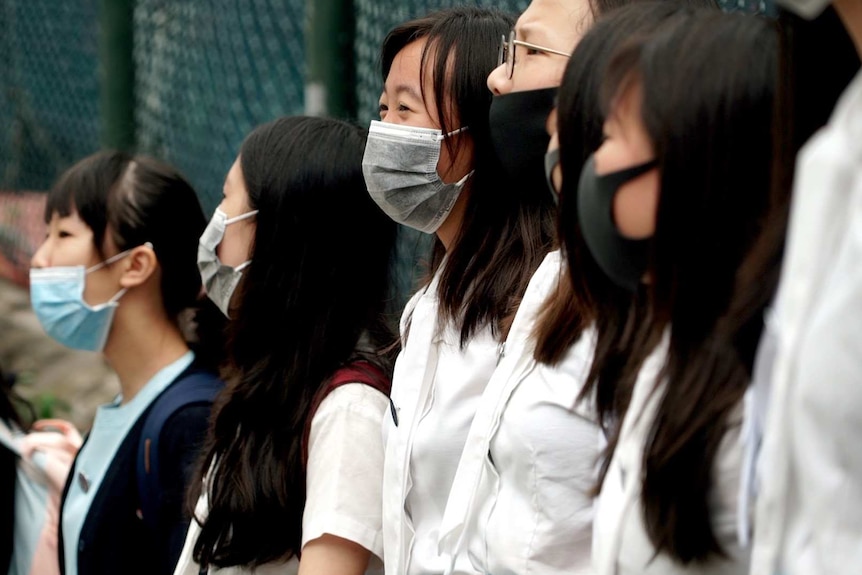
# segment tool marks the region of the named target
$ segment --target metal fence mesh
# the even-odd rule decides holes
[[[97,1],[5,0],[0,3],[0,189],[46,189],[61,171],[80,157],[95,151],[99,144],[99,103],[97,26],[98,22]]]
[[[303,114],[306,61],[306,0],[135,0],[133,14],[134,118],[137,149],[176,164],[198,191],[205,209],[210,212],[219,201],[223,179],[244,136],[256,125],[282,115]],[[3,0],[0,4],[0,190],[44,190],[71,164],[99,148],[101,131],[99,28],[100,0]],[[378,53],[383,38],[394,25],[437,9],[466,3],[457,0],[354,0],[353,13],[344,16],[355,25],[353,60],[357,121],[364,126],[375,117],[380,89]],[[15,253],[25,267],[36,224],[32,218],[21,218],[16,198],[0,198],[0,247],[9,259]],[[428,251],[431,237],[405,229],[400,239],[396,265],[395,310],[414,287],[421,267],[414,264]],[[772,8],[763,0],[719,0],[725,9],[768,13]],[[529,4],[529,0],[481,0],[467,3],[519,13]]]
[[[139,149],[170,161],[180,169],[197,189],[206,210],[211,211],[219,201],[223,180],[238,151],[243,138],[255,125],[282,116],[302,113],[305,66],[304,33],[304,0],[210,0],[191,2],[178,2],[171,0],[138,0],[134,12],[135,43],[134,47],[137,139]]]

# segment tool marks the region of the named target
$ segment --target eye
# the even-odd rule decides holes
[[[399,103],[397,109],[398,112],[401,113],[406,112],[410,112],[411,110],[410,108],[402,103]]]
[[[534,55],[536,55],[542,53],[542,50],[539,50],[534,48],[528,47],[524,47],[527,56]]]
[[[386,114],[388,111],[388,107],[385,103],[380,103],[378,109],[379,115],[381,119],[385,119]]]
[[[58,232],[58,236],[61,238],[65,238],[72,237],[72,234],[69,232],[65,230],[61,230]]]

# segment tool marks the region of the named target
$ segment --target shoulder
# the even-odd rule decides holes
[[[379,421],[389,404],[389,398],[382,392],[369,385],[357,382],[344,384],[332,390],[321,402],[312,419],[312,427],[323,420],[334,417],[345,416]]]
[[[150,411],[146,415],[144,435],[148,437],[158,435],[161,450],[180,451],[197,448],[208,427],[214,398],[223,387],[223,383],[213,373],[206,371],[186,371],[154,401]]]
[[[532,296],[541,299],[545,297],[558,287],[560,275],[563,271],[563,260],[561,251],[559,249],[548,252],[542,262],[533,274],[526,290],[524,298],[526,300]]]

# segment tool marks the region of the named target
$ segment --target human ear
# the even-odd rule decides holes
[[[124,288],[129,288],[138,286],[146,282],[155,271],[158,265],[157,259],[151,243],[147,242],[145,244],[132,249],[125,260],[126,267],[120,280],[120,285]]]

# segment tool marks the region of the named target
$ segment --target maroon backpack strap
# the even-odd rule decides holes
[[[307,466],[308,456],[308,447],[312,421],[317,410],[325,398],[335,389],[346,384],[359,383],[367,385],[379,391],[388,397],[391,389],[391,381],[380,367],[368,361],[360,360],[338,369],[328,381],[324,383],[313,398],[306,421],[301,446],[302,444],[303,463]]]

